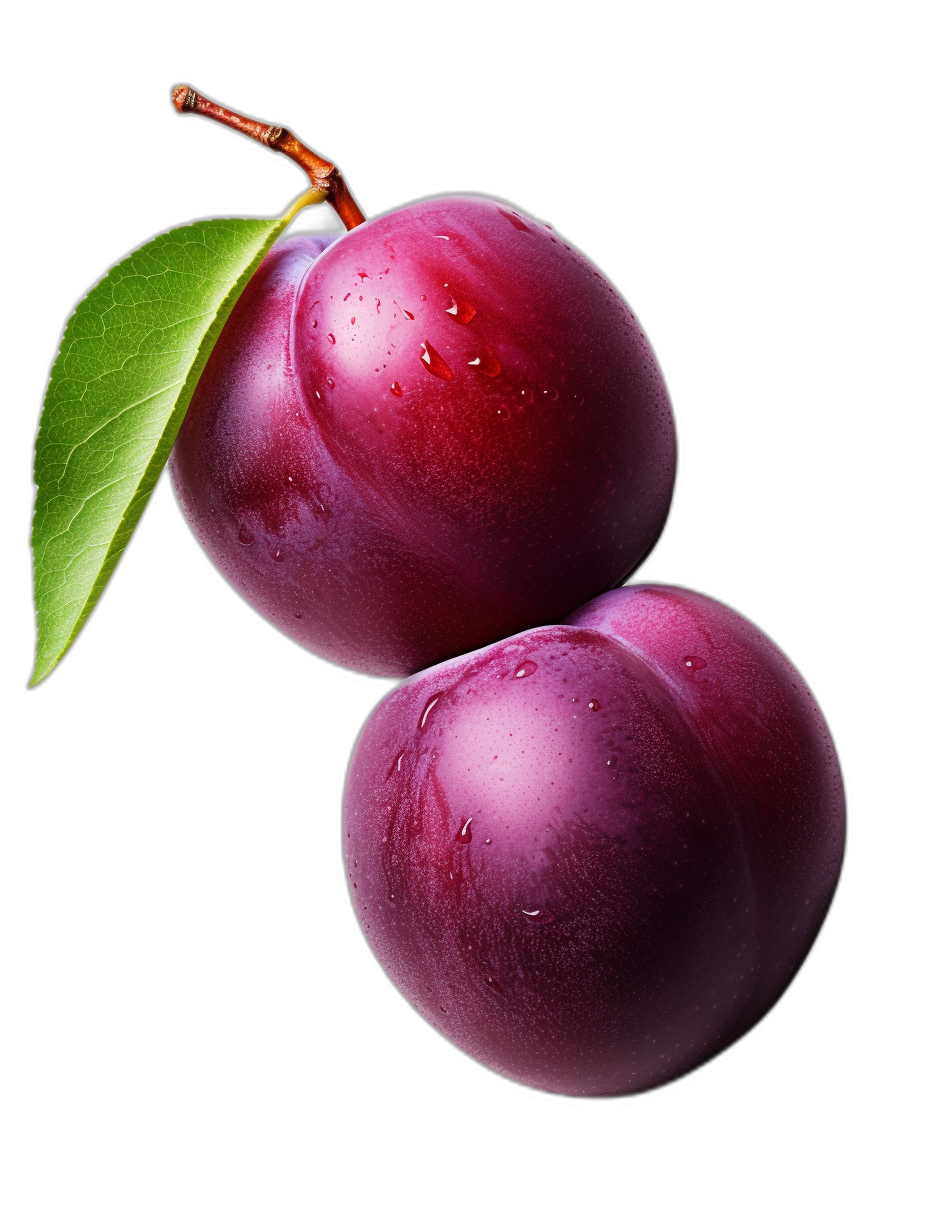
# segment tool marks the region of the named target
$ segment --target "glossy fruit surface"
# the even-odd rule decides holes
[[[535,629],[422,673],[391,694],[372,715],[354,752],[346,787],[344,849],[353,902],[371,947],[396,986],[437,1029],[479,1061],[520,1082],[568,1095],[609,1095],[640,1091],[667,1081],[714,1055],[756,1023],[789,984],[818,932],[836,885],[844,842],[844,797],[834,747],[817,705],[794,667],[754,625],[714,600],[682,589],[646,585],[608,592],[561,625]]]
[[[629,574],[652,548],[668,512],[675,470],[675,443],[669,400],[651,349],[625,302],[594,266],[546,227],[494,202],[473,197],[422,202],[360,226],[333,242],[317,238],[286,239],[270,252],[234,310],[202,376],[174,449],[171,468],[182,507],[208,553],[236,588],[282,630],[324,657],[374,674],[401,675],[540,623],[551,622]]]

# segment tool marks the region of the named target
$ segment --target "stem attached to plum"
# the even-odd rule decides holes
[[[188,86],[182,85],[175,88],[172,93],[173,103],[179,113],[194,112],[228,126],[270,148],[284,154],[299,165],[309,175],[311,190],[301,197],[286,217],[291,217],[302,206],[317,201],[328,200],[349,231],[365,221],[365,217],[357,205],[337,168],[312,151],[287,130],[239,115],[211,101]]]

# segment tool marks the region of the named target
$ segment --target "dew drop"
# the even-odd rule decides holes
[[[453,375],[451,370],[445,361],[434,349],[428,341],[421,343],[422,348],[421,361],[428,371],[445,380],[451,380]]]
[[[542,390],[542,394],[546,397],[553,401],[558,400],[559,395],[557,389],[549,389]]]
[[[533,675],[537,670],[537,664],[532,661],[525,661],[516,669],[515,678],[520,679]]]
[[[442,239],[447,241],[450,240],[450,237],[446,235],[436,235],[434,238]]]
[[[356,321],[356,317],[352,317],[350,320],[350,325],[354,325]]]
[[[241,524],[238,530],[238,539],[240,543],[247,546],[254,542],[254,537],[245,525]]]
[[[489,377],[495,377],[499,375],[501,367],[495,355],[488,348],[484,353],[479,355],[468,361],[468,365],[480,372]]]
[[[327,338],[330,342],[330,343],[334,345],[336,341],[336,339],[333,333],[328,333]]]
[[[321,400],[321,395],[320,391],[316,390],[315,393],[315,397],[316,395],[317,399]]]
[[[510,418],[510,413],[509,408],[504,405],[497,410],[497,416],[502,419],[507,420]]]
[[[540,908],[531,911],[523,909],[522,914],[531,922],[540,924],[552,922],[555,917],[551,912],[544,908]]]
[[[517,214],[500,208],[498,208],[498,212],[516,229],[523,232],[530,233],[530,229]]]
[[[493,976],[488,973],[484,974],[484,980],[489,989],[500,996],[505,997],[504,991],[500,985]]]
[[[596,699],[592,699],[588,704],[588,707],[591,711],[596,712],[600,710],[601,706],[600,702]]]
[[[398,381],[393,381],[390,387],[391,393],[398,397],[402,395],[403,393],[402,387],[400,385]]]
[[[312,319],[311,325],[313,329],[317,328],[318,324],[318,321],[314,319],[313,321]]]
[[[702,670],[708,666],[707,661],[699,656],[693,655],[686,655],[683,660],[683,665],[687,668],[694,671]]]
[[[520,401],[527,405],[531,405],[534,401],[534,394],[531,388],[520,390],[519,395]]]
[[[464,823],[457,835],[458,842],[469,844],[472,840],[471,823],[472,825],[473,818],[468,818]]]
[[[403,308],[402,310],[404,317],[408,320],[414,320],[414,314]]]
[[[418,725],[420,730],[424,727],[430,712],[441,697],[441,693],[437,693],[428,700],[422,712]]]
[[[283,553],[281,547],[278,546],[272,554],[272,559],[279,562],[283,559]]]
[[[461,324],[467,324],[471,322],[476,314],[476,309],[466,301],[462,300],[452,300],[451,306],[446,309],[447,314],[452,316],[454,320]]]
[[[326,380],[326,384],[331,388],[335,388],[335,382],[333,378],[329,377]]]
[[[295,612],[294,615],[296,619],[302,619],[302,613],[300,612]]]

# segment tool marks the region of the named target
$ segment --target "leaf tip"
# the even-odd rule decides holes
[[[27,685],[27,689],[33,689],[45,679],[52,669],[41,664],[37,660],[31,677]]]
[[[58,665],[69,647],[68,645],[57,654],[49,654],[48,646],[43,646],[41,640],[36,649],[35,660],[31,677],[28,682],[27,689],[33,689],[44,681]]]

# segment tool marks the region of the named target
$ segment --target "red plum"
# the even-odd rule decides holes
[[[844,843],[844,796],[835,750],[820,711],[798,672],[763,633],[725,605],[681,588],[633,585],[602,595],[559,624],[530,630],[418,674],[386,698],[362,731],[349,768],[344,811],[344,850],[354,907],[373,952],[400,991],[435,1028],[477,1060],[516,1081],[563,1094],[606,1096],[642,1091],[673,1079],[721,1051],[756,1023],[789,985],[822,924],[837,882]]]
[[[599,270],[548,228],[498,202],[464,197],[422,202],[361,225],[339,238],[298,237],[282,241],[266,257],[230,316],[202,375],[173,451],[171,468],[180,503],[202,545],[233,586],[273,623],[315,653],[357,670],[399,676],[555,619],[628,576],[651,550],[665,522],[675,478],[675,438],[669,399],[651,348],[626,303]]]

